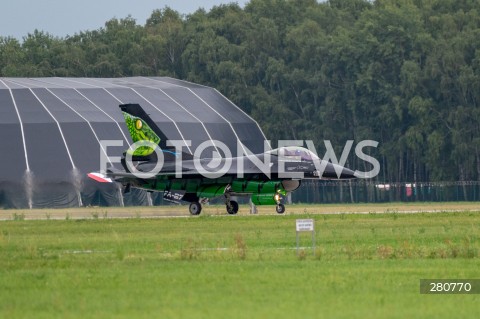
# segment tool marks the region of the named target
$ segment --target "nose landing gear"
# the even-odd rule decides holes
[[[284,204],[281,203],[282,197],[280,193],[278,193],[274,195],[274,199],[277,205],[276,206],[276,212],[279,214],[283,214],[285,212],[285,208]]]
[[[280,204],[277,204],[276,208],[276,212],[279,214],[283,214],[285,211],[285,206],[283,204],[279,203]]]

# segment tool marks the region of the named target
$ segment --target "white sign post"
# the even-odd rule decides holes
[[[311,232],[312,234],[312,246],[314,256],[315,254],[315,239],[314,220],[312,219],[297,219],[296,222],[296,235],[297,253],[298,256],[299,252],[299,233],[302,232]]]

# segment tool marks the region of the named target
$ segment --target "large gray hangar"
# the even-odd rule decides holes
[[[148,204],[152,198],[145,193],[138,191],[125,196],[115,186],[96,183],[85,178],[87,173],[100,170],[100,141],[116,141],[123,146],[110,146],[105,149],[109,157],[119,157],[132,142],[125,125],[119,104],[138,103],[145,109],[170,140],[190,140],[191,146],[186,152],[193,152],[198,145],[207,140],[218,140],[226,144],[235,157],[238,139],[253,153],[263,152],[265,136],[255,121],[215,89],[167,77],[133,77],[122,78],[0,78],[0,208],[55,207],[66,207],[98,205]]]

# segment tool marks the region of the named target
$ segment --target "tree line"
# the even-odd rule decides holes
[[[347,140],[374,140],[379,142],[378,149],[371,149],[371,154],[381,163],[380,182],[480,180],[480,2],[475,0],[332,0],[320,3],[314,0],[251,0],[244,8],[231,4],[213,7],[209,12],[202,9],[188,15],[182,15],[167,7],[153,11],[143,26],[130,17],[109,20],[98,30],[80,32],[62,39],[36,29],[21,40],[9,37],[0,37],[0,76],[11,77],[69,76],[79,77],[169,76],[215,87],[258,121],[269,139],[312,139],[322,156],[323,140],[331,140],[339,157]],[[347,164],[365,171],[369,170],[368,164],[357,159],[352,152]]]

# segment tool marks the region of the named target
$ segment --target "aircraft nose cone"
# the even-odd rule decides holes
[[[357,178],[354,171],[344,167],[337,164],[328,163],[326,167],[325,171],[323,175],[324,178],[341,179],[353,179]]]
[[[340,179],[353,179],[357,178],[355,172],[347,168],[343,168],[342,172],[341,173]]]

